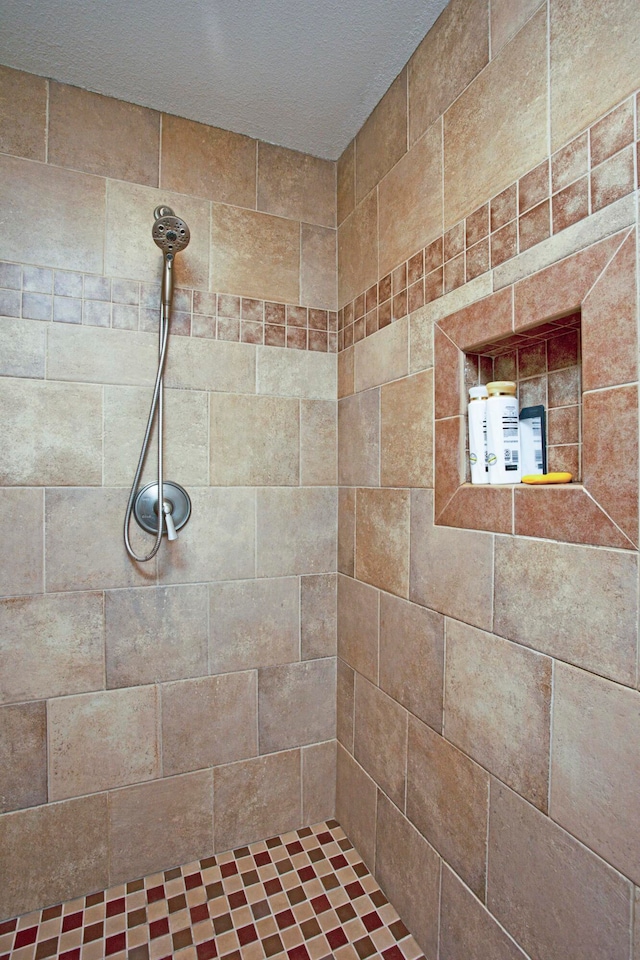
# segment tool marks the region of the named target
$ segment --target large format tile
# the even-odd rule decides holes
[[[433,481],[433,375],[431,370],[383,386],[381,390],[381,412],[380,459],[381,484],[385,486],[412,487],[430,487]]]
[[[300,581],[300,629],[301,659],[306,660],[336,655],[337,639],[337,575],[332,573],[319,575],[303,576]]]
[[[212,485],[231,486],[282,485],[298,485],[300,476],[300,429],[299,402],[293,398],[210,394],[210,475]]]
[[[378,225],[378,204],[377,191],[372,191],[341,224],[338,230],[338,307],[351,300],[378,280],[378,251],[377,247]]]
[[[355,148],[355,168],[356,202],[358,203],[372,190],[403,155],[407,148],[407,75],[404,69],[396,78],[360,129],[356,137]]]
[[[348,836],[369,868],[373,869],[375,861],[375,850],[377,791],[376,785],[342,745],[338,744],[337,751],[336,802],[336,816]]]
[[[282,217],[330,227],[335,227],[335,166],[333,162],[265,142],[258,142],[257,200],[258,210]]]
[[[130,331],[77,326],[55,323],[47,329],[48,350],[47,355],[47,375],[50,380],[111,384],[138,385],[152,386],[156,375],[158,346],[156,337],[149,334]]]
[[[257,576],[282,576],[331,572],[335,570],[337,530],[337,493],[335,488],[316,487],[312,488],[260,488],[257,493]]]
[[[44,495],[42,489],[28,488],[0,488],[0,509],[2,517],[11,517],[11,523],[7,525],[4,536],[3,550],[4,556],[0,564],[0,597],[36,594],[43,591],[44,566],[43,562],[44,514]]]
[[[169,388],[204,390],[215,392],[255,394],[256,376],[256,348],[251,344],[210,340],[203,338],[192,338],[179,336],[170,338],[165,375],[165,385]]]
[[[336,772],[336,756],[337,746],[335,740],[331,740],[324,743],[314,744],[303,748],[302,753],[303,802],[302,817],[303,823],[308,824],[316,823],[335,816]]]
[[[409,328],[407,318],[403,318],[377,331],[354,345],[354,384],[357,392],[404,377],[408,374],[409,353],[408,346]]]
[[[336,706],[336,732],[337,740],[349,751],[353,754],[354,739],[355,676],[355,671],[339,657],[337,661]]]
[[[378,681],[378,591],[366,584],[346,576],[338,576],[338,655],[354,669],[374,682]]]
[[[0,152],[41,161],[45,159],[46,141],[47,83],[45,78],[2,66],[0,70],[0,128],[2,132],[0,136]]]
[[[301,223],[300,303],[311,307],[332,310],[337,310],[337,234],[336,229]]]
[[[537,9],[541,4],[539,0],[502,0],[492,0],[490,8],[491,53],[492,58],[496,56],[505,44],[510,41]]]
[[[328,740],[335,738],[336,690],[336,662],[334,657],[283,665],[263,667],[259,670],[258,689],[259,729],[259,747],[262,754]]]
[[[5,706],[0,708],[0,768],[3,772],[3,784],[0,799],[0,813],[31,806],[47,802],[47,738],[46,705],[43,701]]]
[[[344,398],[338,402],[338,480],[341,485],[350,486],[377,486],[379,479],[379,439],[380,397],[378,389],[373,389]]]
[[[257,393],[262,394],[280,396],[294,396],[298,398],[336,400],[337,366],[336,354],[324,354],[312,351],[289,350],[268,346],[260,346],[253,348],[246,345],[248,350],[256,357],[257,373]]]
[[[300,405],[300,481],[302,485],[335,485],[337,478],[337,405],[334,401],[312,400],[301,400]]]
[[[45,374],[46,326],[42,321],[3,317],[0,324],[0,375],[11,377],[27,377],[33,379],[43,379]]]
[[[337,566],[338,572],[353,577],[354,573],[355,551],[355,489],[340,487],[338,493],[338,547]]]
[[[355,204],[355,137],[345,149],[337,162],[337,224],[340,225],[347,216],[353,211]]]
[[[407,712],[390,697],[363,677],[355,675],[355,720],[354,753],[356,759],[364,769],[399,807],[404,807],[407,739]]]
[[[410,523],[410,494],[409,490],[371,489],[364,488],[356,492],[356,553],[355,566],[357,578],[398,595],[407,597],[409,592],[409,545]]]

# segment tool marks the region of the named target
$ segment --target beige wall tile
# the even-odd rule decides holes
[[[27,595],[42,592],[44,571],[43,564],[43,544],[44,498],[43,491],[38,489],[27,489],[8,488],[0,490],[0,507],[1,515],[10,520],[5,531],[3,549],[4,556],[0,566],[0,596]]]
[[[378,680],[378,592],[368,585],[344,576],[338,576],[338,655],[357,671],[374,682]]]
[[[446,737],[540,809],[547,810],[548,775],[550,739],[551,660],[517,645],[453,620],[446,620],[446,652],[444,733]]]
[[[406,598],[409,593],[409,544],[410,522],[410,494],[409,490],[361,489],[356,494],[356,577]]]
[[[259,724],[259,747],[262,754],[335,738],[336,670],[335,657],[261,668],[259,672],[258,689]]]
[[[491,535],[480,532],[433,526],[432,492],[419,490],[411,492],[411,541],[410,600],[486,629],[492,628],[493,557],[493,539]]]
[[[27,598],[17,598],[0,602],[0,647],[3,663],[0,672],[0,699],[5,702],[47,698],[103,688],[104,682],[103,624],[103,606],[102,595],[98,593],[83,593],[63,596],[46,596]],[[71,662],[74,670],[68,669]]]
[[[333,401],[311,400],[302,400],[300,404],[300,480],[303,485],[335,485],[337,478],[337,404]]]
[[[145,281],[160,281],[162,269],[162,255],[151,236],[154,209],[159,205],[169,205],[179,217],[187,222],[191,234],[189,246],[176,259],[175,275],[177,285],[205,290],[209,288],[210,227],[210,204],[203,200],[141,185],[109,180],[107,187],[107,213],[105,271],[107,275]]]
[[[45,374],[45,364],[46,326],[40,321],[32,321],[25,319],[17,319],[3,318],[0,327],[0,375],[11,377],[28,377],[32,379],[43,379]]]
[[[89,891],[105,888],[109,883],[107,841],[107,796],[100,795],[37,807],[0,818],[0,846],[3,851],[3,868],[0,872],[0,889],[1,917],[8,918],[76,897],[84,896]]]
[[[175,587],[112,591],[105,594],[105,625],[107,686],[112,687],[123,687],[202,675],[208,673],[208,594],[206,584]]]
[[[162,686],[162,773],[167,776],[248,758],[258,753],[257,732],[258,709],[257,696],[257,676],[253,671],[184,680]]]
[[[299,404],[296,399],[259,396],[246,396],[210,394],[210,475],[212,484],[225,486],[274,485],[298,485],[300,473],[300,441]]]
[[[378,222],[378,204],[377,191],[372,191],[341,224],[338,233],[338,307],[357,296],[378,279],[378,253],[377,244]]]
[[[301,223],[301,256],[300,303],[312,307],[333,310],[337,310],[337,234],[335,229]]]
[[[554,712],[551,781],[550,816],[636,883],[640,881],[640,847],[636,827],[639,815],[637,742],[640,732],[640,694],[559,662],[554,670]]]
[[[341,351],[338,355],[338,400],[350,395],[354,392],[354,362],[355,348],[352,346]]]
[[[169,388],[207,390],[219,392],[255,393],[256,375],[256,348],[250,344],[208,340],[201,338],[191,338],[178,336],[171,339],[168,352],[165,376],[165,385]],[[156,364],[154,361],[153,372],[154,377]]]
[[[105,184],[103,180],[83,174],[10,157],[0,157],[0,203],[11,229],[4,238],[3,255],[6,259],[27,263],[44,264],[50,267],[99,273],[103,272],[105,200]]]
[[[198,196],[217,201],[255,209],[256,203],[256,170],[257,142],[251,138],[218,128],[167,114],[162,114],[161,186],[178,193]]]
[[[497,537],[496,544],[495,584],[495,632],[551,655],[628,684],[635,683],[636,605],[637,564],[635,555],[586,547],[516,538]]]
[[[433,366],[434,349],[433,340],[434,329],[433,320],[428,315],[428,308],[423,307],[411,314],[409,321],[409,338],[410,368],[409,372],[413,373]]]
[[[355,550],[355,490],[351,488],[340,488],[338,492],[338,555],[337,560],[338,572],[354,577]]]
[[[438,855],[389,800],[379,793],[378,804],[376,841],[376,877],[427,957],[436,956],[440,881],[440,865]]]
[[[110,885],[211,855],[213,848],[212,814],[213,806],[212,776],[210,770],[138,785],[111,792],[109,798]]]
[[[337,532],[337,492],[335,488],[318,487],[314,488],[262,488],[257,491],[257,576],[281,576],[333,572],[335,567]]]
[[[440,123],[435,123],[381,182],[379,189],[379,274],[383,275],[396,267],[399,262],[411,256],[442,233],[442,128]]]
[[[277,835],[299,827],[302,819],[301,798],[301,763],[299,750],[291,750],[269,756],[247,760],[217,768],[214,772],[215,818],[215,851],[222,851],[266,837]]]
[[[41,161],[45,159],[47,96],[47,79],[3,66],[0,71],[0,152]]]
[[[444,118],[444,155],[445,227],[451,226],[543,159],[547,153],[547,124],[546,9],[536,14],[517,36],[481,74],[448,110]],[[492,130],[492,137],[484,136],[487,130]],[[469,143],[475,143],[475,149],[469,151]]]
[[[303,661],[320,657],[335,656],[337,643],[337,573],[301,577],[300,582],[300,601],[301,655]]]
[[[407,746],[407,713],[398,703],[360,675],[355,676],[355,712],[354,753],[356,760],[398,806],[404,807]]]
[[[360,202],[381,180],[406,152],[407,146],[407,73],[404,69],[396,78],[358,132],[355,144],[355,165],[356,203]]]
[[[97,386],[68,384],[4,378],[0,380],[0,407],[4,412],[0,428],[0,445],[4,450],[0,472],[0,483],[7,485],[99,485],[102,479],[101,459],[102,445],[102,389]]]
[[[433,482],[433,374],[431,370],[383,386],[381,390],[381,415],[380,460],[381,483],[385,486],[414,487],[430,487]]]
[[[444,619],[440,614],[396,597],[383,593],[380,598],[380,642],[379,646],[380,666],[379,684],[383,690],[439,733],[442,728],[444,650]]]
[[[487,5],[481,0],[454,0],[446,8],[418,47],[409,63],[409,144],[413,143],[450,105],[489,60]]]
[[[217,291],[282,302],[299,303],[300,244],[300,223],[266,214],[218,204],[212,204],[212,281]]]
[[[512,39],[533,14],[541,5],[540,0],[499,0],[491,0],[490,11],[491,57],[495,58],[508,41]]]
[[[291,662],[299,659],[299,586],[296,577],[210,584],[210,666],[213,673],[253,668]]]
[[[47,375],[51,380],[140,385],[153,385],[157,366],[157,338],[150,334],[127,331],[74,326],[65,324],[54,324],[47,328]]]
[[[406,799],[406,814],[424,837],[459,874],[478,897],[484,899],[489,787],[489,775],[449,743],[415,718],[409,717]]]
[[[48,131],[48,162],[63,167],[68,167],[101,176],[154,186],[158,186],[158,167],[160,128],[160,115],[154,110],[71,86],[50,81]]]
[[[0,813],[41,804],[47,801],[46,703],[40,702],[0,707],[0,767],[3,771],[3,784],[0,799]]]
[[[336,802],[336,816],[351,841],[370,870],[374,870],[375,852],[377,791],[376,785],[345,749],[338,743],[337,752]]]
[[[379,390],[376,389],[357,394],[338,401],[338,478],[341,485],[376,486],[379,481],[379,408],[380,403]]]
[[[257,183],[258,209],[264,212],[309,223],[334,227],[336,212],[336,163],[269,143],[258,142],[258,179]]]
[[[626,960],[629,954],[629,937],[632,888],[629,882],[554,823],[505,787],[491,783],[487,906],[527,952],[540,956],[563,957],[569,960],[593,960],[605,956],[610,960]]]
[[[337,162],[337,225],[341,224],[346,217],[353,211],[355,204],[355,137],[345,150]]]
[[[348,751],[353,752],[354,730],[354,705],[355,683],[355,673],[342,659],[338,658],[337,663],[337,718],[336,723],[337,739]]]
[[[360,391],[406,376],[408,372],[408,321],[404,318],[380,330],[359,342],[354,346],[355,362],[355,390]]]
[[[261,394],[284,396],[296,396],[302,398],[336,400],[337,369],[337,360],[335,354],[323,354],[309,351],[289,350],[266,346],[258,346],[255,350],[257,366],[257,392]]]
[[[149,686],[79,695],[51,700],[48,705],[49,751],[49,797],[54,800],[82,795],[157,777],[160,773],[158,730],[159,705],[157,688]]]
[[[302,820],[304,824],[313,824],[335,817],[336,753],[336,741],[332,740],[325,743],[317,744],[305,747],[302,751],[303,799],[303,809]]]

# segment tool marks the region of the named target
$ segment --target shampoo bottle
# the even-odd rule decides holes
[[[486,404],[487,432],[487,457],[489,483],[494,484],[521,483],[521,466],[519,432],[519,418],[518,401],[516,397],[516,384],[511,381],[497,381],[487,384],[488,398]]]
[[[471,484],[489,484],[487,461],[487,434],[486,413],[487,389],[484,385],[469,388],[470,399],[468,409],[469,447],[469,453],[471,480]]]

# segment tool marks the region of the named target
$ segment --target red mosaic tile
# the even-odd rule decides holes
[[[149,925],[150,939],[155,939],[169,933],[169,925],[167,917],[164,917],[153,921]]]
[[[67,915],[63,919],[62,928],[62,932],[67,932],[71,930],[76,929],[82,926],[84,913],[82,911]]]
[[[255,926],[253,924],[249,924],[238,929],[237,934],[241,946],[245,946],[249,943],[256,941],[258,937]]]
[[[212,958],[216,958],[218,954],[215,940],[210,940],[196,945],[196,951],[198,960],[212,960]]]
[[[288,951],[287,956],[292,960],[310,960],[310,956],[308,950],[304,945],[300,945],[293,948]]]
[[[16,949],[37,942],[38,926],[33,927],[18,931],[14,941],[14,949]]]
[[[7,921],[0,923],[0,937],[15,930],[17,925],[17,919],[12,919]]]
[[[105,945],[105,955],[108,956],[120,951],[126,950],[126,934],[122,932],[106,938]]]
[[[156,902],[164,899],[165,895],[165,890],[163,884],[158,886],[154,887],[147,890],[147,902],[150,903]]]
[[[282,911],[275,915],[275,919],[277,924],[280,929],[284,929],[295,924],[295,919],[291,909],[286,910]]]
[[[110,901],[106,905],[106,916],[109,917],[115,916],[125,912],[126,906],[126,899],[123,897]]]
[[[330,946],[335,950],[349,942],[348,939],[343,929],[339,927],[325,934]]]

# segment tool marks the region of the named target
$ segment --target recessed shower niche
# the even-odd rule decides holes
[[[638,543],[637,326],[637,297],[635,279],[635,235],[626,230],[512,284],[438,321],[435,327],[435,524],[631,549]],[[547,411],[549,470],[567,469],[575,476],[572,484],[531,487],[527,485],[473,486],[467,481],[467,386],[490,379],[516,379],[521,407],[543,402]]]

